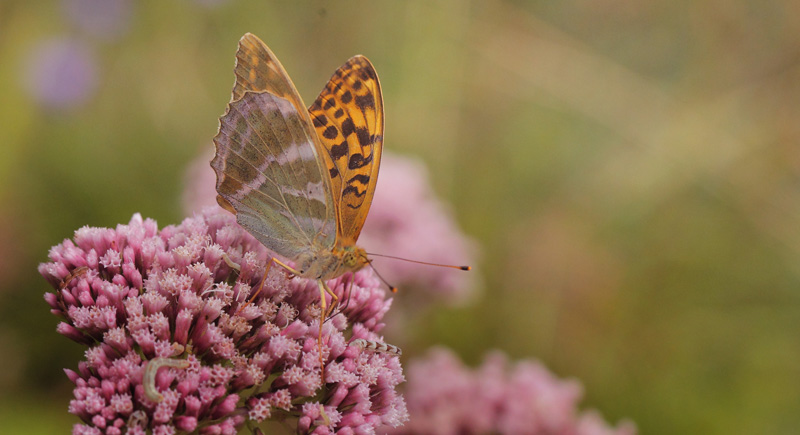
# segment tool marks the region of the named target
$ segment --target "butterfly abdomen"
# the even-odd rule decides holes
[[[341,258],[336,256],[332,251],[323,251],[314,252],[306,252],[299,255],[296,263],[297,269],[302,277],[320,280],[326,280],[334,278],[341,275],[340,271],[342,263]]]

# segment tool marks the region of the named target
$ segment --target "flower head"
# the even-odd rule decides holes
[[[449,351],[437,348],[426,358],[415,361],[409,367],[409,381],[405,388],[411,419],[403,428],[397,429],[392,433],[467,434],[498,433],[555,434],[633,434],[637,431],[632,423],[623,422],[616,428],[609,427],[595,411],[579,412],[576,406],[582,395],[582,388],[577,381],[558,379],[537,361],[524,361],[511,365],[501,353],[490,354],[480,368],[471,371]]]
[[[74,433],[122,433],[126,427],[132,433],[174,433],[180,431],[207,433],[233,433],[247,421],[296,419],[300,433],[332,430],[369,431],[380,425],[399,426],[407,417],[404,400],[394,389],[404,379],[398,359],[390,355],[366,353],[348,343],[355,338],[375,340],[391,302],[369,269],[329,281],[329,285],[342,299],[349,292],[349,304],[324,324],[324,343],[320,350],[317,340],[320,308],[317,286],[301,278],[288,278],[280,268],[272,268],[260,292],[248,303],[261,278],[269,253],[262,245],[235,223],[234,217],[220,209],[210,209],[177,225],[159,229],[154,221],[135,215],[129,224],[114,229],[85,227],[50,251],[50,262],[41,264],[38,271],[57,289],[44,295],[53,313],[65,319],[57,328],[60,333],[89,347],[77,371],[67,370],[67,375],[76,385],[70,411],[85,422],[75,427]],[[319,351],[326,357],[325,380],[320,378]]]

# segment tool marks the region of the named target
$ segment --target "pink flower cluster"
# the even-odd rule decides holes
[[[84,227],[49,252],[51,262],[40,264],[39,271],[56,290],[44,295],[53,313],[64,318],[57,328],[61,334],[89,347],[77,371],[67,370],[67,376],[76,384],[69,410],[84,422],[74,426],[73,434],[168,433],[196,431],[203,434],[234,434],[245,422],[253,428],[265,419],[294,422],[299,433],[369,433],[381,426],[398,427],[408,418],[404,400],[395,387],[404,380],[397,356],[366,352],[350,343],[356,339],[381,340],[377,334],[391,302],[370,269],[329,281],[330,286],[342,299],[348,293],[350,302],[324,324],[324,342],[321,350],[317,341],[320,310],[317,285],[302,278],[289,278],[279,267],[273,267],[261,291],[250,304],[246,302],[259,284],[269,251],[236,224],[232,215],[219,209],[210,209],[177,225],[159,229],[154,221],[135,215],[128,225],[118,225],[116,229]],[[326,361],[324,382],[320,377],[319,351]]]
[[[578,381],[560,380],[539,363],[534,361],[523,361],[510,366],[506,358],[500,353],[489,354],[481,368],[470,370],[448,350],[435,349],[425,358],[412,362],[408,368],[409,381],[406,387],[406,395],[411,419],[404,427],[390,431],[395,434],[415,434],[422,433],[435,435],[499,433],[508,434],[626,435],[636,434],[635,424],[623,421],[615,428],[608,426],[595,411],[578,412],[577,404],[583,393]]]

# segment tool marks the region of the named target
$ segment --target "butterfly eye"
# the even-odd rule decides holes
[[[344,258],[344,263],[349,267],[353,267],[357,265],[358,263],[357,258],[354,254],[350,253],[348,253]]]

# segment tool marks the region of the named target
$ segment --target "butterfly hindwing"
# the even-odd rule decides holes
[[[220,119],[220,129],[214,140],[217,152],[211,163],[217,175],[217,191],[234,209],[239,223],[270,249],[290,259],[307,250],[315,241],[323,247],[332,247],[336,238],[335,212],[327,172],[315,143],[316,133],[302,115],[290,101],[270,93],[249,91],[228,105],[227,111]]]
[[[382,148],[384,124],[382,95],[377,73],[368,59],[362,56],[354,56],[336,71],[326,86],[309,109],[312,121],[325,150],[323,154],[331,181],[340,237],[336,244],[355,243],[362,228],[371,204],[377,179]]]

